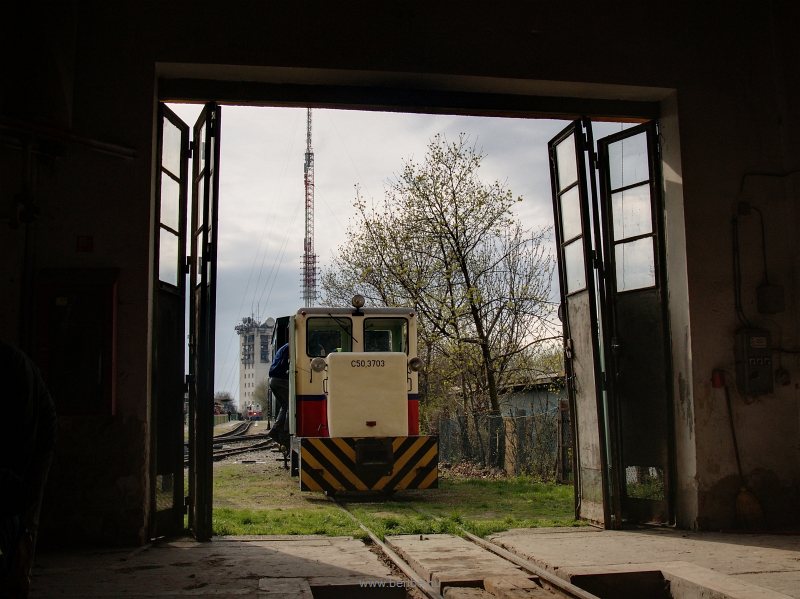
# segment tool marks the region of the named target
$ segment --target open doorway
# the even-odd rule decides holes
[[[216,220],[208,230],[218,231],[215,307],[214,392],[229,392],[241,405],[246,404],[258,381],[243,380],[239,369],[240,349],[234,326],[244,318],[262,319],[292,313],[301,306],[299,278],[303,236],[302,166],[306,110],[225,106],[223,110],[224,136],[220,158],[219,208],[210,207]],[[324,110],[315,110],[316,198],[317,253],[324,269],[327,257],[346,243],[347,224],[355,194],[352,186],[359,185],[358,193],[372,201],[383,200],[383,184],[400,170],[403,159],[420,157],[432,135],[440,132],[452,139],[465,132],[486,157],[490,179],[501,181],[524,201],[515,206],[515,216],[526,224],[553,227],[550,173],[551,160],[545,148],[569,122],[565,121]],[[175,113],[190,123],[201,110],[197,105],[171,105]],[[627,128],[619,122],[595,124],[594,136],[603,137]],[[210,491],[204,501],[208,524],[193,527],[200,538],[210,534]],[[548,300],[555,308],[561,301],[557,278],[553,280]],[[551,231],[545,242],[553,256],[557,255],[557,236]],[[240,134],[257,145],[244,149],[236,140]],[[191,507],[197,500],[197,492],[186,501]],[[231,169],[233,177],[226,179],[226,169]],[[257,114],[268,114],[261,123]],[[608,428],[608,421],[595,425]]]

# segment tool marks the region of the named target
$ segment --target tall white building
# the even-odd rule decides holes
[[[244,414],[251,408],[256,411],[261,411],[267,407],[255,394],[256,388],[261,381],[266,382],[272,357],[274,353],[272,345],[272,337],[276,321],[271,317],[266,319],[263,323],[259,323],[257,318],[249,317],[244,317],[241,322],[234,327],[239,337],[240,351],[239,410]]]

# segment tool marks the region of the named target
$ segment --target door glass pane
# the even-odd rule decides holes
[[[211,240],[211,231],[216,221],[215,214],[214,188],[213,185],[209,188],[208,211],[207,225],[209,232],[209,240]],[[209,142],[211,147],[209,152],[208,181],[211,181],[214,175],[214,163],[216,139],[214,136]]]
[[[210,147],[208,159],[209,161],[209,171],[213,172],[215,168],[214,160],[215,160],[216,141],[216,137],[212,137],[209,141]]]
[[[616,241],[644,234],[652,233],[651,205],[650,188],[649,184],[644,184],[612,195],[613,232]]]
[[[567,287],[567,293],[572,293],[580,290],[586,287],[586,282],[584,262],[584,256],[582,242],[582,237],[567,245],[564,249]]]
[[[198,181],[198,200],[200,208],[200,213],[198,217],[200,221],[206,221],[206,219],[202,206],[204,206],[205,198],[206,179],[205,176],[201,176]]]
[[[654,256],[653,237],[648,237],[639,240],[617,244],[615,248],[615,255],[617,288],[619,292],[655,286]]]
[[[178,286],[178,263],[179,237],[166,229],[160,228],[159,263],[159,279],[163,282]]]
[[[649,173],[646,131],[633,136],[613,143],[608,146],[610,179],[612,190],[649,180]]]
[[[562,225],[562,232],[563,240],[567,241],[582,233],[580,203],[579,187],[575,186],[560,197]]]
[[[205,153],[206,147],[206,125],[207,124],[203,123],[199,130],[199,132],[195,139],[198,146],[199,156],[199,172],[203,172],[205,167],[206,159]]]
[[[178,178],[180,176],[181,168],[181,130],[164,117],[163,123],[162,158],[162,166]]]
[[[213,226],[217,222],[214,214],[215,206],[213,187],[209,189],[208,209],[209,217],[207,221],[207,225],[208,235],[209,242],[212,242],[213,238],[212,236]]]
[[[167,174],[162,172],[161,181],[161,207],[160,222],[164,225],[176,231],[179,229],[180,218],[180,187],[179,183]]]
[[[563,190],[577,181],[578,177],[578,173],[575,150],[574,136],[570,135],[556,146],[556,154],[558,170],[558,183],[559,191]]]
[[[196,263],[195,265],[198,279],[197,283],[200,284],[201,282],[203,259],[203,233],[202,228],[195,233],[195,251]]]

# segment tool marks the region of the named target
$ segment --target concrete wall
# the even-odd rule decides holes
[[[253,97],[283,82],[310,85],[292,93],[321,97],[319,84],[362,84],[351,100],[373,103],[371,92],[424,107],[432,91],[513,93],[515,98],[557,95],[575,99],[562,110],[565,115],[604,112],[603,98],[658,101],[663,116],[670,290],[675,378],[679,525],[712,528],[731,526],[737,482],[723,398],[709,386],[712,368],[733,372],[733,334],[738,325],[733,308],[730,219],[746,173],[785,173],[800,168],[791,144],[799,132],[792,23],[797,23],[797,9],[787,3],[623,3],[613,15],[597,2],[580,10],[566,4],[521,2],[468,4],[462,2],[300,3],[93,2],[47,4],[33,1],[6,20],[5,55],[13,62],[0,89],[0,122],[48,125],[61,150],[59,158],[40,160],[35,196],[41,217],[35,225],[34,268],[112,266],[120,269],[117,386],[117,411],[112,418],[61,421],[60,456],[54,470],[49,530],[104,540],[146,539],[148,517],[149,377],[154,113],[159,92],[158,75],[230,80],[224,87],[207,86],[209,100],[236,93]],[[796,358],[786,353],[781,360],[792,382],[751,403],[733,393],[744,470],[775,521],[792,517],[800,483],[798,396],[800,369]],[[769,318],[758,317],[753,304],[760,257],[755,221],[743,222],[745,312],[790,349],[798,344],[800,265],[796,231],[800,176],[747,176],[742,193],[765,213],[771,281],[785,286],[788,310]],[[23,287],[23,228],[12,230],[1,221],[0,335],[18,339]],[[116,156],[97,152],[69,138],[69,134],[124,147]],[[94,252],[76,252],[77,235],[94,237]],[[20,184],[12,178],[0,190],[1,206]],[[4,152],[4,170],[19,171]],[[241,80],[268,82],[272,87],[241,84]]]
[[[562,385],[542,385],[535,387],[511,392],[501,401],[501,411],[504,415],[513,417],[532,416],[542,412],[557,410],[561,401],[567,399],[567,389]]]

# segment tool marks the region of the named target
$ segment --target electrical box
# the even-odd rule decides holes
[[[752,396],[772,393],[774,388],[773,378],[771,337],[768,330],[747,328],[737,331],[735,353],[737,386],[740,394]]]

